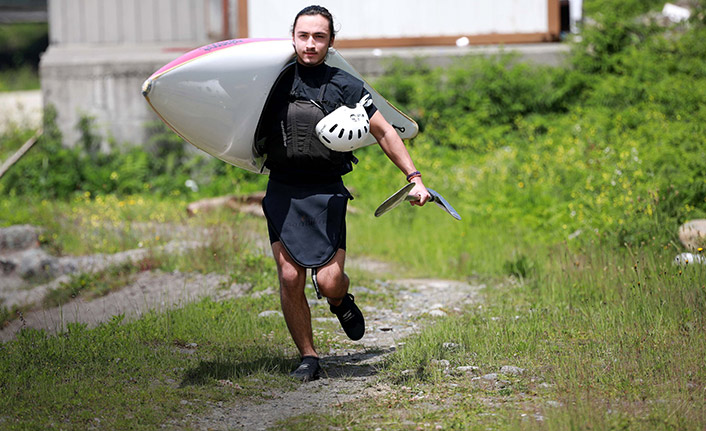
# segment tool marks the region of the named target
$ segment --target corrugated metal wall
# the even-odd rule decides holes
[[[177,42],[205,42],[209,40],[208,16],[210,3],[202,0],[49,0],[50,44],[98,44],[103,43],[114,44]]]
[[[229,0],[227,30],[224,35],[223,0],[49,0],[50,40],[52,44],[122,44],[184,42],[203,42],[238,36],[237,13],[239,4],[247,4],[248,37],[285,37],[289,35],[292,20],[298,11],[310,4],[313,0]],[[549,0],[356,0],[326,0],[318,3],[328,8],[334,15],[341,39],[412,38],[466,35],[545,33],[549,31],[548,14]]]
[[[329,0],[316,3],[326,7],[332,12],[340,30],[339,39],[350,39],[451,36],[460,35],[537,33],[548,33],[548,0],[430,0],[413,2],[408,0]],[[310,5],[312,0],[250,0],[248,4],[249,26],[249,37],[285,37],[289,35],[293,17],[304,7]]]

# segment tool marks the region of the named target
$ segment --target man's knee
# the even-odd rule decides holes
[[[325,271],[317,275],[317,279],[321,293],[326,297],[335,298],[344,296],[348,286],[349,281],[347,276],[344,272],[338,271]]]
[[[280,242],[278,242],[273,244],[273,251],[277,268],[280,285],[283,290],[297,289],[299,286],[303,287],[306,274],[306,269],[298,265],[292,260],[284,249]]]
[[[283,264],[278,269],[280,284],[284,287],[290,287],[299,285],[304,280],[305,276],[305,269],[293,266],[294,265]]]
[[[303,294],[305,285],[306,269],[299,267],[285,264],[278,268],[280,287],[280,295],[292,298]]]

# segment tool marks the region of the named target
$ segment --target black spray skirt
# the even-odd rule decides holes
[[[353,198],[341,181],[325,184],[289,185],[270,178],[263,204],[263,209],[268,221],[269,228],[274,231],[293,260],[304,268],[318,268],[330,261],[340,247],[345,236],[345,217],[348,200]]]

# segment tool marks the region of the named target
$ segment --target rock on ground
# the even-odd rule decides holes
[[[690,251],[694,251],[701,247],[706,247],[706,219],[698,219],[689,221],[681,225],[678,231],[678,235],[681,243]]]
[[[15,252],[39,247],[39,235],[43,229],[29,225],[16,225],[4,228],[0,228],[0,253],[7,252]]]
[[[118,315],[124,315],[127,320],[137,318],[150,310],[164,310],[177,307],[209,295],[217,299],[240,296],[249,289],[245,286],[235,284],[226,289],[221,287],[228,281],[226,276],[211,274],[204,275],[200,274],[168,273],[156,271],[140,273],[132,284],[102,297],[87,301],[80,297],[62,306],[24,313],[21,319],[13,320],[9,326],[0,331],[0,341],[12,340],[18,331],[26,327],[45,330],[51,333],[63,331],[68,323],[83,323],[93,327]]]

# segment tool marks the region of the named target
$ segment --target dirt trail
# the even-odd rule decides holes
[[[398,300],[393,309],[387,309],[368,306],[363,308],[367,325],[365,338],[354,343],[354,348],[323,353],[321,364],[324,370],[320,380],[300,385],[295,391],[271,394],[273,399],[237,405],[213,405],[211,411],[200,417],[188,420],[194,428],[202,430],[227,430],[232,429],[265,430],[274,426],[278,421],[304,414],[329,411],[329,407],[364,397],[372,397],[389,391],[384,386],[376,385],[376,364],[393,352],[404,338],[420,330],[418,316],[425,314],[432,316],[442,316],[468,304],[477,302],[480,286],[456,281],[427,279],[406,279],[385,283],[385,289],[394,291]],[[343,332],[339,329],[336,334],[344,338]]]
[[[293,391],[270,393],[268,399],[232,405],[225,403],[213,404],[201,417],[189,417],[178,423],[168,424],[178,429],[220,430],[235,429],[264,430],[274,426],[278,421],[304,414],[327,410],[328,406],[334,406],[363,397],[371,397],[388,391],[384,386],[376,385],[376,364],[396,350],[404,338],[420,330],[420,316],[440,317],[458,310],[467,304],[477,302],[480,286],[457,281],[428,279],[404,279],[391,281],[379,281],[375,287],[352,287],[352,293],[365,291],[373,295],[377,292],[393,293],[397,301],[391,308],[362,306],[367,325],[365,337],[360,341],[346,344],[347,348],[321,353],[323,372],[319,380],[301,385]],[[87,302],[79,298],[61,307],[25,313],[22,317],[0,332],[0,340],[5,341],[13,338],[22,327],[42,328],[52,332],[60,331],[70,322],[81,322],[93,326],[111,319],[113,315],[124,314],[128,320],[138,317],[148,310],[173,308],[208,295],[220,300],[248,294],[248,287],[236,284],[226,286],[227,277],[214,274],[191,274],[148,271],[139,274],[133,283],[103,297]],[[349,257],[347,265],[381,276],[390,271],[385,263]],[[345,335],[336,323],[335,336],[346,341]],[[337,322],[333,315],[313,320]],[[325,303],[312,300],[312,306],[323,307]],[[49,287],[45,285],[35,289],[43,292]],[[125,260],[135,257],[125,251]],[[13,289],[3,289],[5,297]],[[28,295],[19,289],[17,295]],[[314,296],[309,288],[309,297]]]

